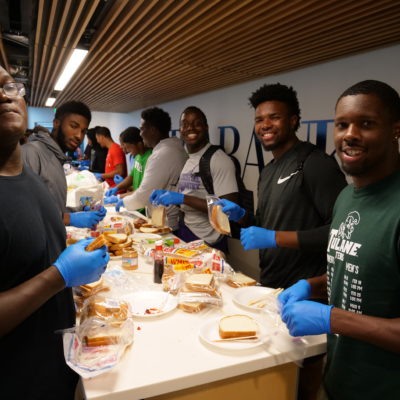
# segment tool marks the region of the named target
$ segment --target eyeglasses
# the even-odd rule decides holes
[[[23,83],[9,82],[4,84],[3,84],[2,88],[5,95],[12,97],[23,96],[25,95],[25,87]]]

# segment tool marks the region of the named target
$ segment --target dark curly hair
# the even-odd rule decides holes
[[[297,92],[291,87],[277,83],[275,84],[265,84],[250,95],[249,99],[250,105],[255,109],[262,103],[269,101],[279,101],[286,104],[288,108],[289,115],[295,115],[299,118],[295,127],[296,132],[300,124],[301,114],[299,104],[297,97]]]
[[[87,119],[90,124],[91,120],[91,112],[88,106],[82,102],[76,101],[70,101],[63,104],[59,107],[57,107],[55,115],[56,120],[57,119],[62,119],[65,115],[70,114],[75,114],[80,115]]]
[[[110,132],[109,128],[102,126],[97,126],[93,129],[95,130],[95,134],[98,135],[103,136],[108,138],[112,138],[111,132]]]
[[[372,94],[378,97],[382,102],[385,107],[388,111],[393,121],[400,121],[400,97],[397,91],[393,88],[387,84],[383,82],[375,80],[364,80],[353,85],[344,91],[337,100],[335,108],[340,100],[344,97],[347,96],[363,94]]]
[[[133,143],[143,142],[143,140],[141,136],[140,135],[140,130],[136,127],[129,127],[120,133],[120,141],[121,139],[124,143],[128,143],[135,144]]]
[[[165,111],[157,107],[153,107],[143,110],[141,114],[141,118],[147,123],[152,126],[158,129],[162,136],[168,136],[171,129],[171,119],[169,114]]]

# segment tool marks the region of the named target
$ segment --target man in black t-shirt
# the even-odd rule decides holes
[[[302,278],[308,278],[320,275],[326,271],[326,250],[333,207],[338,194],[348,184],[335,159],[309,143],[300,141],[296,135],[300,122],[300,110],[296,93],[292,88],[278,83],[262,86],[252,94],[249,100],[255,111],[255,133],[266,151],[272,151],[273,160],[265,166],[261,173],[258,185],[258,206],[256,216],[256,225],[241,229],[241,241],[245,250],[260,249],[261,282],[264,286],[286,288]],[[299,399],[314,399],[318,386],[318,376],[302,379],[307,372],[307,368],[303,368],[300,373],[299,392]],[[246,212],[235,204],[222,199],[223,209],[232,220],[241,220]],[[316,382],[312,391],[311,381]],[[305,360],[305,366],[310,362]]]
[[[288,287],[299,279],[316,276],[326,271],[326,249],[333,206],[338,194],[348,184],[335,159],[329,156],[310,143],[300,141],[296,135],[300,120],[300,111],[296,93],[292,88],[278,83],[260,87],[249,99],[255,110],[255,133],[266,151],[272,151],[273,160],[266,165],[260,175],[258,186],[258,206],[256,216],[256,225],[241,230],[241,241],[245,250],[260,249],[261,284],[271,287]],[[223,200],[223,210],[234,220],[240,220],[246,212],[238,206]]]
[[[23,97],[25,92],[23,84],[17,82],[0,66],[0,275],[0,352],[2,359],[2,371],[0,375],[1,397],[7,399],[73,400],[78,376],[66,365],[63,355],[62,336],[55,331],[73,326],[75,321],[71,287],[98,280],[105,269],[109,258],[105,248],[86,253],[85,247],[90,243],[90,239],[79,242],[65,250],[65,228],[60,214],[54,202],[49,201],[50,193],[41,179],[23,166],[19,141],[26,129],[27,110]]]

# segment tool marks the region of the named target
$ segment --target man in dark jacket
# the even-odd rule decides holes
[[[31,137],[29,143],[25,144],[22,149],[22,156],[25,165],[29,167],[42,178],[48,187],[63,217],[65,225],[70,225],[78,227],[86,227],[90,228],[95,225],[103,219],[106,213],[104,208],[97,211],[80,212],[72,213],[66,212],[67,185],[63,165],[68,159],[65,153],[68,151],[75,151],[82,141],[91,120],[91,113],[88,107],[84,103],[72,101],[63,104],[57,109],[53,123],[53,129],[50,135],[48,133],[41,131]]]

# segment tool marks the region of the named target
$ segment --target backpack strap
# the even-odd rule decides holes
[[[302,146],[301,147],[297,153],[297,169],[298,171],[302,171],[304,166],[304,164],[308,157],[316,148],[316,146],[309,142],[303,142]]]
[[[215,194],[214,191],[213,181],[211,171],[210,165],[210,161],[212,156],[217,150],[221,149],[221,147],[216,145],[211,145],[205,152],[200,159],[199,164],[199,174],[205,188],[208,194]]]

